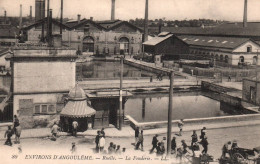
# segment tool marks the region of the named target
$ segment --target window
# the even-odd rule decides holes
[[[247,52],[252,52],[252,46],[247,46]]]
[[[54,114],[56,113],[56,109],[54,104],[35,104],[34,109],[34,113],[37,114]]]
[[[88,33],[89,31],[89,25],[85,25],[84,30],[84,34]]]

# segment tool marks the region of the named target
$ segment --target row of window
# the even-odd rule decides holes
[[[53,104],[35,104],[34,107],[34,114],[55,114],[56,112],[56,106]]]

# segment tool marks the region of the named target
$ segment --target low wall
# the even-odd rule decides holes
[[[238,91],[237,89],[233,88],[224,87],[210,82],[205,81],[201,81],[201,88],[202,90],[211,91],[219,93],[228,92],[234,91]]]
[[[203,126],[207,126],[207,124],[215,124],[215,127],[219,127],[220,128],[224,126],[220,125],[221,123],[225,123],[238,122],[245,121],[260,120],[260,114],[248,114],[246,115],[227,116],[219,117],[200,118],[190,119],[184,119],[185,126],[194,125]],[[130,116],[126,114],[126,118],[130,121],[130,125],[134,130],[137,126],[138,127],[145,130],[148,129],[163,128],[167,127],[167,121],[150,122],[146,122],[140,123],[138,122]],[[176,128],[178,120],[173,120],[172,123],[173,127],[175,126]],[[236,124],[237,126],[240,124]]]

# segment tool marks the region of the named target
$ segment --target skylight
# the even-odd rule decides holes
[[[222,44],[224,44],[228,42],[229,41],[223,41]]]
[[[214,41],[212,40],[207,41],[210,43]]]
[[[196,42],[200,40],[198,39],[193,40],[196,41]]]

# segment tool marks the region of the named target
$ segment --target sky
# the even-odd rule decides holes
[[[149,19],[153,19],[164,18],[167,20],[171,20],[198,19],[202,18],[218,20],[239,21],[243,21],[244,0],[149,0]],[[110,19],[111,9],[111,0],[64,0],[64,17],[75,19],[77,18],[77,14],[81,14],[81,18],[85,18],[94,17],[94,20],[106,20]],[[126,20],[138,18],[144,18],[145,0],[116,0],[116,8],[115,15],[116,19]],[[20,4],[24,5],[23,6],[23,16],[29,15],[30,6],[34,7],[33,8],[33,17],[35,14],[35,0],[0,0],[0,13],[1,17],[4,13],[4,10],[6,10],[8,16],[19,16],[19,12]],[[248,0],[248,21],[260,21],[260,0]],[[53,9],[53,17],[60,17],[60,0],[50,0],[50,8]]]

